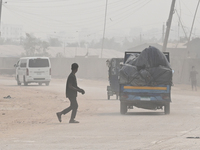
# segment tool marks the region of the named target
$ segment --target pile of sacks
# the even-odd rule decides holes
[[[165,56],[161,51],[154,47],[149,46],[151,47],[147,48],[140,53],[142,54],[131,54],[128,58],[123,66],[120,71],[120,84],[130,84],[134,86],[147,86],[166,85],[172,85],[172,70],[168,61]]]

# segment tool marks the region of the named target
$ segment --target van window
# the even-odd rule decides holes
[[[29,62],[29,67],[32,68],[36,68],[45,67],[49,67],[49,60],[47,59],[43,59],[37,58],[35,59],[30,59]]]
[[[20,66],[21,68],[25,68],[27,64],[27,61],[22,59],[20,62]]]

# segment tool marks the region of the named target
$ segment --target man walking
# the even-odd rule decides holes
[[[197,80],[196,76],[198,73],[195,69],[194,65],[193,67],[192,65],[192,69],[190,73],[190,78],[189,78],[191,81],[192,90],[193,90],[193,86],[197,92]]]
[[[58,119],[61,123],[62,119],[61,121],[61,116],[66,114],[72,110],[70,122],[69,120],[69,123],[80,123],[77,121],[73,119],[75,119],[78,107],[77,98],[76,100],[77,94],[77,92],[79,92],[83,94],[85,93],[85,91],[77,86],[77,82],[76,77],[75,75],[78,70],[78,65],[77,63],[73,63],[71,66],[71,69],[72,71],[68,77],[66,85],[66,99],[67,97],[70,101],[70,106],[62,111],[61,112],[57,112],[56,114],[58,118]]]

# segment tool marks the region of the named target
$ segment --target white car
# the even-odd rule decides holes
[[[51,80],[51,66],[50,59],[47,57],[23,57],[14,65],[16,68],[16,76],[15,76],[17,83],[17,85],[21,85],[22,82],[26,87],[29,83],[38,83],[39,85],[43,85],[41,84],[44,83],[48,86]]]

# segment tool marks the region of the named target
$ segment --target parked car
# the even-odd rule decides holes
[[[37,83],[40,85],[42,85],[44,83],[48,86],[51,80],[51,66],[50,59],[47,57],[22,57],[14,66],[16,69],[16,73],[15,78],[17,82],[17,85],[21,85],[22,83],[26,86],[30,83]]]

